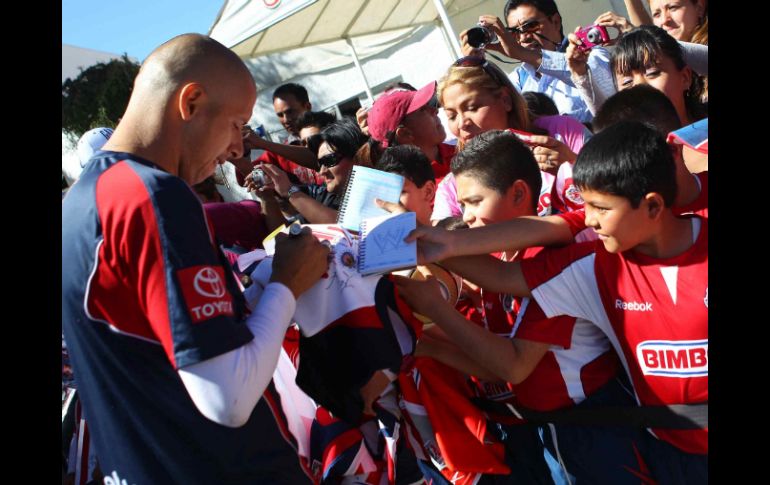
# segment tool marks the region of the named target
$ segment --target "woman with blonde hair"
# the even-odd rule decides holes
[[[471,56],[458,59],[439,81],[437,95],[447,117],[450,131],[458,138],[458,150],[462,150],[464,144],[477,135],[490,130],[511,129],[533,134],[526,139],[542,171],[543,182],[537,213],[544,215],[551,211],[551,191],[559,166],[565,162],[574,162],[582,145],[590,136],[590,132],[578,121],[568,116],[543,116],[534,121],[529,118],[526,102],[502,70],[482,57]],[[434,210],[431,220],[435,223],[447,217],[456,217],[462,214],[461,206],[457,201],[454,178],[449,175],[438,186]]]

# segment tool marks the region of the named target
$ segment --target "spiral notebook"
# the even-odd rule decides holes
[[[392,214],[363,220],[360,227],[360,236],[358,266],[358,272],[364,275],[389,272],[394,270],[417,266],[417,255],[416,242],[407,243],[403,241],[409,233],[416,228],[416,216],[413,211],[399,214]]]
[[[358,165],[353,167],[339,212],[337,222],[346,229],[352,231],[358,231],[363,220],[388,214],[388,212],[376,206],[374,202],[375,197],[390,202],[399,202],[405,178],[397,174],[382,171]]]

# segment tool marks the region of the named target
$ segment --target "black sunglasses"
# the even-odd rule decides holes
[[[481,67],[487,75],[488,75],[502,87],[512,87],[512,83],[501,69],[489,63],[485,58],[477,56],[466,56],[455,61],[452,66],[455,67]]]
[[[318,159],[319,169],[321,166],[325,166],[328,168],[332,168],[339,164],[345,157],[337,152],[332,152],[323,156]]]
[[[528,21],[524,23],[518,27],[509,27],[505,29],[512,33],[521,35],[527,33],[534,33],[542,27],[542,22],[538,20],[533,19]]]

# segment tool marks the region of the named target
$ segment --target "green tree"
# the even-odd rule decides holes
[[[133,82],[139,70],[139,64],[131,61],[125,53],[121,58],[96,64],[84,70],[74,79],[67,79],[62,85],[62,128],[77,139],[86,131],[92,128],[103,126],[114,128],[125,110],[133,87]]]

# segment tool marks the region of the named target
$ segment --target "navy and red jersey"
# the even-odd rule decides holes
[[[245,426],[232,429],[204,418],[188,394],[176,370],[213,358],[249,343],[253,336],[243,321],[245,305],[227,263],[215,243],[199,200],[187,184],[149,161],[127,153],[98,152],[62,201],[62,325],[83,405],[103,474],[128,483],[253,483],[261,481],[295,483],[310,481],[300,468],[293,448],[283,439],[268,405],[261,399]]]
[[[708,402],[708,219],[690,215],[693,226],[693,245],[684,253],[668,259],[655,259],[632,250],[617,254],[607,253],[601,241],[581,243],[554,250],[547,250],[531,260],[522,261],[522,271],[533,296],[548,316],[571,315],[591,320],[609,337],[630,377],[639,403],[645,405],[695,404]],[[704,454],[708,452],[708,429],[685,430],[652,429],[656,436],[686,452]]]
[[[488,330],[503,337],[523,339],[547,344],[551,346],[529,376],[518,384],[489,382],[474,378],[479,393],[489,399],[508,401],[532,410],[547,411],[570,407],[580,402],[611,380],[620,369],[618,360],[607,339],[591,322],[570,316],[547,317],[535,300],[528,298],[521,299],[506,295],[482,290],[482,309],[470,318]],[[529,248],[512,259],[532,258],[541,252],[544,248]],[[503,260],[502,255],[494,255]]]

